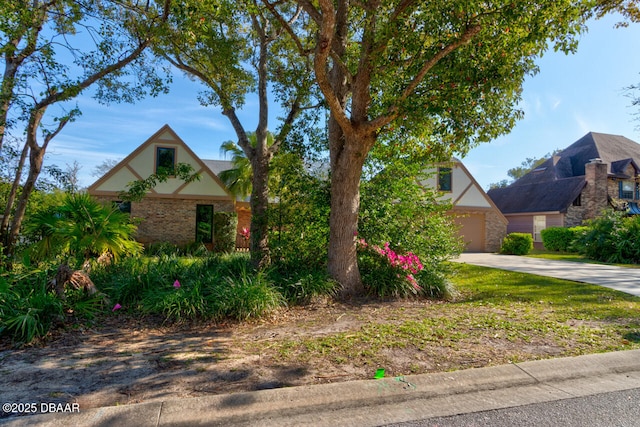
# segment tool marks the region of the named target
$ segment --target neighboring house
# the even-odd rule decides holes
[[[507,220],[462,163],[455,158],[451,162],[439,164],[430,176],[423,184],[432,188],[437,188],[446,200],[452,203],[453,208],[450,212],[453,216],[455,221],[460,227],[459,233],[466,245],[466,252],[497,252],[500,248],[507,229]]]
[[[119,203],[122,210],[130,212],[133,217],[140,218],[136,239],[145,244],[161,242],[168,242],[179,245],[199,241],[211,248],[213,243],[213,212],[224,212],[243,211],[244,207],[233,198],[207,162],[200,159],[169,126],[165,125],[112,169],[88,188],[89,194],[106,203]],[[199,180],[188,183],[176,178],[170,178],[167,182],[159,183],[139,202],[122,202],[119,197],[119,193],[126,189],[127,184],[133,181],[145,179],[162,167],[171,168],[178,163],[188,163],[200,176]],[[248,225],[239,222],[239,227]],[[224,167],[219,162],[217,166]]]
[[[622,136],[590,132],[558,154],[550,158],[538,167],[507,187],[489,190],[488,194],[509,221],[507,233],[516,232],[532,233],[535,242],[541,242],[540,231],[551,226],[569,227],[579,225],[585,220],[597,217],[606,209],[626,210],[630,213],[640,213],[638,206],[640,199],[639,175],[640,171],[640,144]]]

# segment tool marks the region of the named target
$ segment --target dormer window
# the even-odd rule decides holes
[[[452,192],[452,169],[447,167],[438,168],[438,190],[444,192]]]
[[[175,148],[169,147],[156,147],[156,164],[155,173],[167,173],[172,175],[175,169]]]

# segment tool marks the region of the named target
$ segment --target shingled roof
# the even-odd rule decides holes
[[[566,178],[554,181],[547,182],[543,185],[536,183],[521,185],[514,185],[504,188],[492,189],[487,194],[493,201],[503,214],[516,213],[545,212],[566,212],[567,209],[579,195],[586,184],[584,176],[578,177]]]
[[[585,164],[589,163],[592,159],[599,158],[608,165],[608,175],[612,177],[629,178],[625,173],[626,167],[631,163],[638,171],[640,162],[640,144],[622,136],[590,132],[558,154],[548,159],[538,167],[507,187],[490,190],[487,194],[504,214],[511,213],[550,212],[565,212],[580,193],[586,184],[585,177]]]

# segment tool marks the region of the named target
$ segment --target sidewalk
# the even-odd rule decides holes
[[[372,426],[518,406],[610,392],[640,388],[640,350],[626,351],[529,362],[451,372],[311,386],[296,387],[141,404],[90,409],[71,414],[64,413],[38,415],[4,420],[0,425],[14,427],[31,425],[46,426],[189,426],[193,425],[250,426]]]
[[[524,256],[502,255],[487,253],[463,253],[455,261],[475,265],[538,275],[599,285],[640,297],[640,269],[597,264],[549,260]]]

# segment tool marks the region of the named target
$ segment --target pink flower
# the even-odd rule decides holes
[[[178,280],[174,280],[176,281],[174,282],[173,287],[177,289],[181,287],[181,285],[179,281]]]
[[[243,227],[239,234],[240,234],[241,238],[242,237],[246,240],[248,240],[250,237],[250,230],[245,227]]]
[[[112,312],[116,312],[115,311],[120,309],[123,307],[118,303],[116,303],[113,308],[112,311]]]

